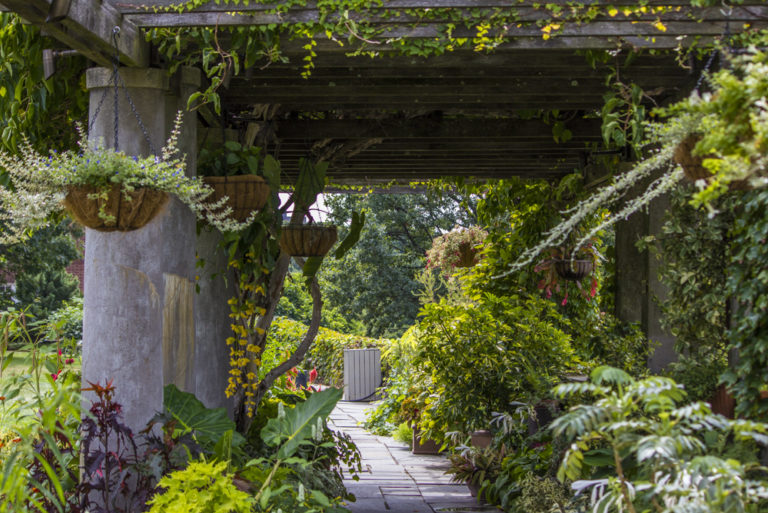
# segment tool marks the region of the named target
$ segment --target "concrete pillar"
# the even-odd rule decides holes
[[[660,324],[661,314],[659,304],[666,296],[666,287],[658,280],[658,271],[661,263],[656,255],[651,252],[638,250],[636,243],[641,239],[649,235],[660,236],[664,215],[669,205],[669,198],[661,197],[650,204],[647,212],[638,212],[616,225],[615,253],[616,257],[616,292],[615,305],[617,317],[626,322],[638,323],[654,347],[654,352],[649,356],[648,365],[652,372],[660,372],[670,363],[676,360],[674,349],[674,337],[662,329]],[[631,197],[644,191],[647,183],[639,184],[628,196]]]
[[[184,389],[194,391],[194,307],[195,219],[187,207],[173,197],[162,212],[146,226],[133,232],[102,232],[86,229],[84,302],[83,365],[83,383],[112,380],[116,388],[116,400],[122,404],[126,424],[135,430],[142,428],[157,411],[161,411],[164,383],[175,382]],[[172,80],[165,70],[126,68],[120,74],[156,151],[160,151],[170,131],[177,109],[187,106],[184,94],[199,84],[200,74],[185,70]],[[114,127],[113,94],[110,69],[94,68],[87,71],[87,86],[91,94],[89,120],[93,118],[102,95],[106,92],[100,112],[93,122],[89,136],[92,140],[102,138],[107,146],[114,146]],[[122,88],[119,93],[119,148],[130,155],[149,155],[149,146]],[[194,115],[189,115],[179,143],[190,164],[189,173],[194,173],[196,126]]]
[[[197,256],[205,265],[198,269],[198,284],[199,292],[195,297],[196,345],[195,367],[200,370],[196,375],[196,396],[209,408],[226,407],[231,418],[233,414],[233,401],[225,396],[229,375],[229,350],[225,340],[232,335],[230,324],[230,307],[227,301],[235,295],[235,285],[234,278],[227,270],[227,256],[219,246],[221,236],[217,231],[206,228],[200,231],[197,241]]]

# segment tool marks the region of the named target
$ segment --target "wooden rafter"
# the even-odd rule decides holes
[[[2,0],[3,5],[31,23],[44,27],[49,35],[59,40],[101,66],[111,66],[115,52],[112,45],[112,32],[114,27],[119,27],[120,31],[118,42],[119,55],[122,64],[130,66],[147,66],[149,62],[149,48],[138,28],[134,23],[126,19],[111,3],[98,0],[71,0],[64,16],[57,12],[59,7],[57,0]],[[47,21],[52,13],[56,14],[57,21]]]

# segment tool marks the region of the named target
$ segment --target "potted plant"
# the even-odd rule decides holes
[[[314,224],[297,225],[286,225],[282,227],[279,242],[281,250],[287,254],[293,256],[313,257],[314,256],[325,256],[338,239],[337,227],[333,225]]]
[[[451,482],[466,483],[472,496],[477,498],[478,502],[483,502],[480,492],[485,481],[493,481],[501,470],[501,463],[505,455],[504,448],[497,450],[489,447],[485,448],[465,447],[462,451],[449,456],[450,467],[446,470],[446,474],[451,474]]]
[[[535,272],[545,273],[543,277],[539,282],[538,287],[544,292],[547,298],[551,297],[554,292],[561,292],[560,281],[570,282],[574,282],[586,297],[591,298],[596,295],[597,287],[597,279],[592,275],[599,262],[600,255],[596,248],[597,240],[594,236],[592,239],[574,251],[572,247],[566,246],[551,248],[549,258],[542,261],[533,268]],[[586,278],[590,278],[590,286],[588,294],[582,285],[582,281]],[[566,287],[565,296],[561,304],[566,305],[568,296]]]
[[[223,200],[224,207],[232,208],[231,217],[240,222],[244,222],[252,217],[253,213],[258,211],[266,205],[270,194],[270,184],[262,177],[266,174],[270,180],[279,183],[279,168],[274,160],[269,156],[265,157],[262,164],[261,149],[253,146],[247,148],[235,141],[226,141],[222,149],[216,150],[205,149],[201,150],[198,161],[198,173],[213,190],[210,200],[216,202]]]
[[[441,268],[446,274],[455,268],[473,267],[479,260],[479,246],[487,236],[487,232],[476,226],[468,228],[456,227],[450,231],[433,239],[432,246],[427,252],[427,268]]]
[[[47,224],[53,215],[65,208],[74,219],[87,227],[102,231],[131,231],[142,227],[156,215],[167,201],[169,194],[175,195],[199,217],[207,220],[221,230],[238,230],[243,226],[227,221],[216,211],[222,205],[208,203],[206,199],[212,190],[198,179],[186,176],[184,158],[178,156],[177,143],[181,125],[180,113],[169,139],[160,156],[137,157],[106,148],[100,143],[89,143],[83,127],[76,127],[80,134],[79,151],[52,152],[48,155],[39,154],[27,140],[22,143],[18,155],[0,151],[0,166],[9,173],[10,187],[0,187],[0,211],[7,222],[0,239],[10,242],[20,239],[31,230]]]

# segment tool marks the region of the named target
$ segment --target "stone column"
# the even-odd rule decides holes
[[[655,348],[648,361],[649,368],[654,372],[659,372],[676,359],[673,336],[661,329],[660,321],[661,313],[658,303],[666,297],[666,287],[658,280],[658,271],[660,263],[657,256],[648,251],[639,251],[635,243],[647,235],[659,236],[665,212],[669,204],[668,198],[661,197],[651,203],[648,208],[648,212],[636,212],[629,219],[619,222],[616,226],[615,253],[616,257],[616,292],[615,305],[617,317],[626,322],[638,323],[643,331]],[[631,197],[644,191],[648,183],[642,183],[627,196]]]
[[[162,411],[163,384],[173,381],[182,388],[194,391],[194,314],[195,218],[187,207],[173,197],[162,212],[145,227],[131,232],[102,232],[86,229],[84,297],[83,383],[112,380],[116,388],[116,400],[122,404],[126,424],[135,430],[141,429],[157,411]],[[133,112],[134,106],[157,152],[161,150],[171,129],[176,111],[187,102],[180,94],[199,83],[199,74],[183,72],[172,80],[164,69],[123,68],[120,72],[133,102],[131,107],[121,87],[118,104],[119,149],[131,155],[148,155],[151,149]],[[96,107],[106,92],[100,112],[93,122],[89,136],[92,140],[101,138],[107,146],[114,146],[114,128],[113,93],[110,68],[94,68],[87,71],[87,86],[91,93],[90,120],[94,117]],[[196,122],[192,114],[186,121],[180,143],[182,149],[187,152],[193,174],[196,137]]]

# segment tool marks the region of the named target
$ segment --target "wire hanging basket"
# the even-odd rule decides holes
[[[102,186],[81,184],[70,186],[62,203],[74,220],[88,228],[104,232],[137,230],[150,222],[163,208],[168,202],[169,196],[167,192],[147,187],[126,187],[119,183]],[[112,37],[115,51],[112,76],[109,82],[112,84],[114,116],[114,150],[119,153],[119,111],[118,104],[120,85],[152,154],[158,155],[146,128],[119,72],[119,60],[117,39],[119,34],[119,27],[114,27]],[[88,131],[92,129],[107,96],[108,90],[106,88],[94,111],[93,117],[88,121]]]
[[[287,254],[293,256],[309,257],[326,255],[338,238],[337,227],[332,225],[322,225],[310,224],[308,225],[284,225],[282,228],[279,243],[281,250]]]
[[[129,191],[125,190],[118,184],[113,184],[105,195],[101,189],[95,186],[83,185],[70,187],[68,192],[63,201],[71,216],[79,223],[88,228],[105,232],[118,231],[132,231],[143,227],[157,215],[168,202],[168,194],[162,191],[146,188],[140,188]]]
[[[231,217],[240,222],[246,221],[253,211],[261,210],[267,203],[270,193],[270,188],[264,179],[255,175],[236,175],[234,176],[221,176],[203,177],[204,182],[213,188],[213,192],[210,197],[211,202],[220,201],[224,196],[228,198],[225,204],[232,209]]]

